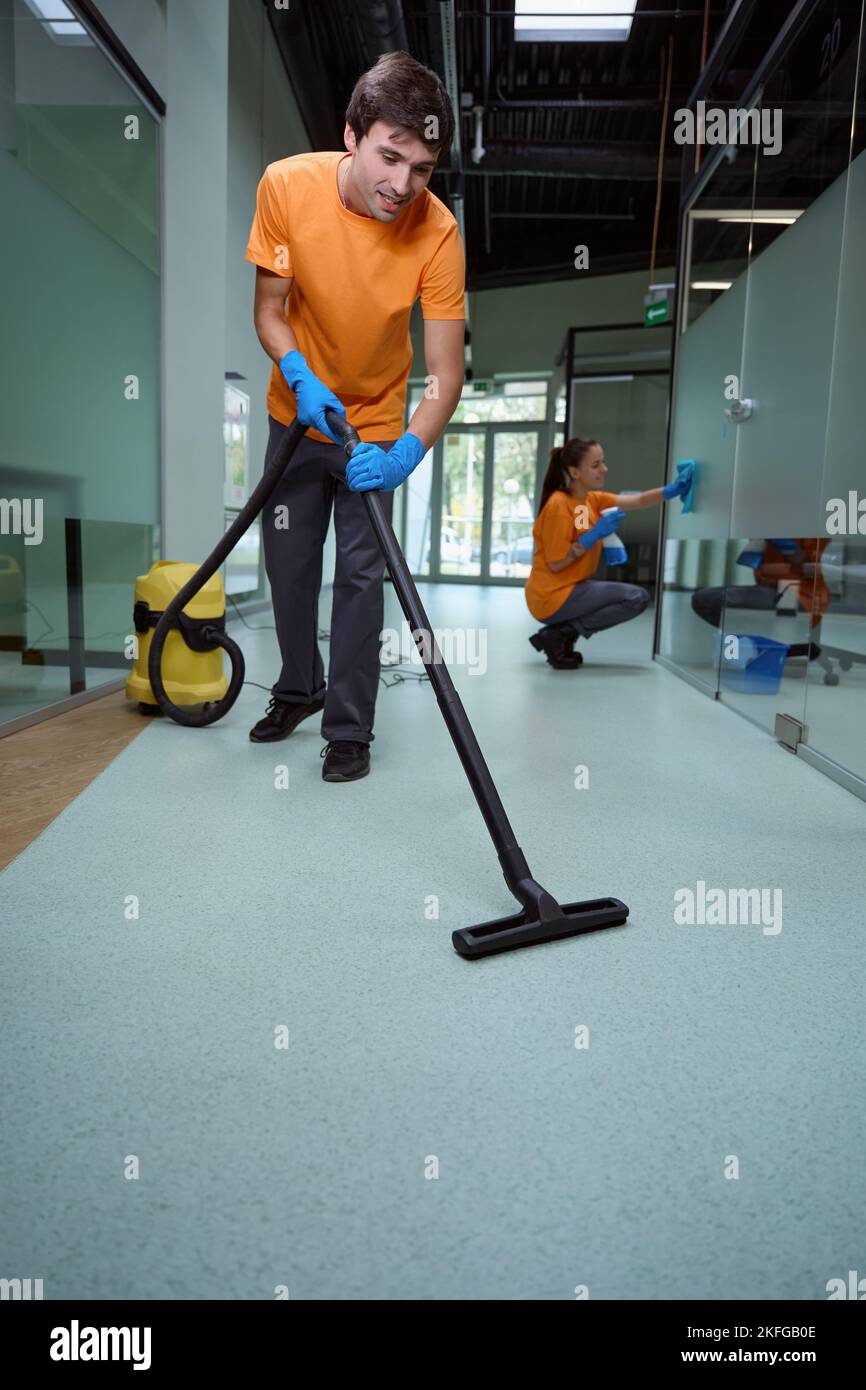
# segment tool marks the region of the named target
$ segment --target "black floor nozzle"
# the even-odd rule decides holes
[[[526,909],[520,913],[454,931],[451,938],[455,949],[465,959],[476,960],[493,954],[552,941],[565,937],[625,924],[628,918],[628,907],[615,897],[556,905],[557,911],[542,921]]]

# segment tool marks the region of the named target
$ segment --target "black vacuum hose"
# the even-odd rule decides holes
[[[276,488],[306,429],[296,420],[286,430],[274,456],[248,501],[232,525],[197,571],[173,598],[159,619],[152,636],[148,659],[148,674],[151,687],[159,708],[176,722],[189,727],[202,727],[217,721],[230,710],[242,688],[245,672],[244,658],[239,646],[222,631],[205,626],[200,633],[205,643],[222,647],[228,654],[232,668],[228,689],[221,699],[204,707],[184,707],[174,704],[166,692],[161,673],[161,661],[165,641],[185,606],[222,564],[263,508]]]

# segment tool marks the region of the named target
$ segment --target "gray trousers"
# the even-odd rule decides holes
[[[715,627],[719,627],[723,608],[735,608],[762,611],[773,611],[779,598],[775,587],[756,585],[747,586],[710,587],[697,589],[692,595],[691,604],[694,612],[705,621]],[[801,605],[800,611],[804,611]]]
[[[648,591],[637,585],[609,581],[587,580],[576,583],[568,597],[555,613],[542,620],[546,626],[571,621],[582,636],[588,638],[594,633],[611,627],[635,617],[643,612],[650,600]]]
[[[384,617],[383,578],[385,563],[367,515],[363,494],[351,491],[345,481],[346,456],[340,445],[326,444],[306,436],[300,441],[282,480],[263,511],[261,521],[267,575],[270,582],[282,667],[271,694],[288,703],[306,703],[325,696],[321,732],[324,739],[373,742],[373,720],[380,675],[380,638]],[[317,637],[323,549],[333,507],[337,550],[333,590],[327,687]],[[269,415],[269,439],[266,466],[279,445],[286,427]],[[379,493],[389,521],[392,514],[394,492]],[[379,444],[386,452],[394,441]]]

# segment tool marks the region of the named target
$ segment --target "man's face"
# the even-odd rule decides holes
[[[358,144],[350,125],[346,125],[344,135],[345,147],[353,153],[349,175],[344,186],[344,197],[351,210],[387,223],[394,222],[426,187],[436,164],[436,158],[425,143],[412,133],[383,121],[376,121]]]

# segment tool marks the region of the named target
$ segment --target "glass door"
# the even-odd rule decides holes
[[[664,590],[657,633],[657,656],[862,796],[866,787],[866,736],[861,704],[866,690],[866,544],[858,516],[863,489],[862,327],[866,308],[861,232],[866,208],[866,140],[856,101],[863,84],[862,5],[842,7],[830,0],[808,6],[764,75],[764,87],[749,86],[736,105],[749,113],[750,138],[733,143],[706,173],[684,214],[682,268],[669,469],[681,458],[695,458],[699,469],[694,513],[665,508]]]
[[[536,499],[545,468],[548,433],[547,382],[507,382],[501,391],[467,395],[458,404],[451,423],[402,489],[402,509],[396,520],[402,523],[403,546],[413,575],[435,581],[522,585],[531,570]],[[418,396],[412,393],[411,410],[417,405]]]
[[[489,426],[492,438],[492,473],[489,500],[485,508],[485,519],[489,518],[489,543],[487,547],[487,562],[483,569],[484,578],[527,578],[531,568],[533,545],[534,504],[540,432],[536,429],[517,430],[496,426]]]
[[[757,145],[740,395],[749,402],[738,425],[730,533],[739,550],[753,552],[753,569],[727,589],[723,630],[746,637],[746,659],[731,671],[721,668],[720,698],[772,733],[779,713],[803,725],[808,682],[821,688],[825,670],[816,662],[815,631],[833,602],[821,562],[827,543],[822,487],[837,317],[844,309],[860,276],[849,271],[846,294],[839,294],[860,15],[839,24],[835,0],[822,0],[781,63],[761,106],[763,130],[778,128],[782,150]],[[813,60],[834,34],[839,48],[836,61],[816,64]],[[779,162],[796,150],[797,176]]]
[[[863,257],[863,228],[866,211],[866,126],[858,112],[866,80],[866,54],[855,14],[845,13],[841,19],[826,13],[819,43],[826,54],[825,73],[826,95],[852,111],[850,157],[844,179],[839,172],[841,149],[826,172],[837,178],[821,201],[833,196],[841,239],[826,431],[818,500],[808,535],[816,538],[812,565],[803,564],[804,579],[811,589],[812,607],[811,639],[821,649],[808,664],[799,755],[862,797],[866,795],[866,721],[862,715],[866,701],[866,523],[860,510],[865,492],[863,458],[863,326],[866,315],[866,276]],[[855,70],[852,59],[859,37],[859,67]],[[825,255],[836,247],[824,234]],[[802,473],[812,461],[808,455],[803,461]]]
[[[456,431],[448,430],[444,437],[442,456],[441,518],[438,540],[438,573],[443,577],[480,577],[484,505],[486,446],[487,427],[470,427]]]
[[[685,515],[678,504],[664,508],[662,587],[657,615],[656,653],[659,659],[708,693],[717,694],[727,586],[747,583],[751,573],[737,568],[738,547],[731,546],[731,504],[740,415],[743,347],[754,197],[755,149],[744,146],[733,163],[722,157],[709,172],[684,216],[682,267],[670,437],[669,477],[675,476],[676,461],[696,460],[698,468],[695,510]]]

